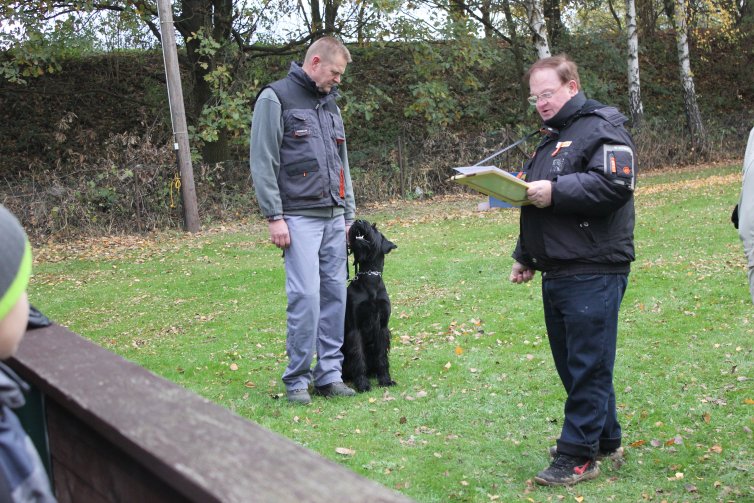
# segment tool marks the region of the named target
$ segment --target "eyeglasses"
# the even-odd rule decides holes
[[[551,99],[555,93],[559,91],[563,87],[567,84],[563,84],[553,91],[547,91],[542,93],[538,95],[532,95],[527,98],[527,100],[531,106],[536,106],[540,100],[546,101]]]

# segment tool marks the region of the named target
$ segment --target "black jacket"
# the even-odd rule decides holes
[[[547,209],[524,205],[521,211],[519,240],[513,255],[514,259],[531,268],[542,271],[546,277],[596,273],[627,273],[634,258],[633,233],[635,219],[633,193],[637,171],[635,148],[633,141],[623,125],[628,120],[614,108],[586,98],[580,92],[563,106],[557,115],[544,123],[556,133],[543,137],[533,157],[525,166],[526,181],[549,180],[553,182],[552,203]]]

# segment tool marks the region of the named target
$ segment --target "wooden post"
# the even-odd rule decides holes
[[[158,10],[160,22],[160,28],[169,102],[170,108],[174,143],[181,180],[181,190],[184,221],[184,228],[189,232],[199,232],[200,226],[195,187],[189,147],[187,127],[177,53],[171,4],[169,0],[158,0]]]

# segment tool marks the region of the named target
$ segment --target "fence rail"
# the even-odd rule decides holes
[[[61,503],[86,501],[91,503],[119,501],[164,502],[182,501],[209,502],[409,502],[408,498],[363,477],[301,446],[142,368],[96,345],[61,326],[53,325],[28,332],[10,365],[40,393],[44,404],[35,420],[46,426],[48,460],[57,497]]]

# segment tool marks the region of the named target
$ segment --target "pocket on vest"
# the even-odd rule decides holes
[[[318,138],[320,135],[315,121],[313,121],[309,113],[298,111],[287,114],[285,121],[285,130],[295,138],[301,140],[306,140],[309,138]]]
[[[286,195],[290,199],[317,199],[324,196],[324,192],[319,169],[319,165],[316,159],[310,159],[282,166],[282,187]]]

